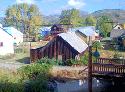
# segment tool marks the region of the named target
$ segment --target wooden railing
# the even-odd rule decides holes
[[[94,63],[93,64],[93,68],[92,69],[93,73],[107,75],[118,76],[122,76],[120,75],[124,76],[125,72],[125,60],[123,59],[112,59],[101,58],[97,59],[98,60]]]
[[[116,64],[125,65],[125,59],[118,59],[112,58],[114,59],[108,58],[98,58],[95,62],[95,63],[108,64]]]

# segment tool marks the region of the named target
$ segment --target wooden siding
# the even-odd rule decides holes
[[[46,46],[34,49],[31,49],[30,53],[31,55],[31,61],[34,62],[37,60],[42,58],[45,57],[59,59],[60,60],[61,58],[64,62],[65,61],[69,59],[75,59],[75,56],[79,54],[73,47],[70,47],[72,46],[60,37],[58,36],[56,37],[46,45]]]

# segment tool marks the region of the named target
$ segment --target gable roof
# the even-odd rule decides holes
[[[78,31],[87,36],[93,35],[96,34],[95,29],[95,27],[93,26],[89,26],[85,27],[81,27],[70,29],[71,32],[75,32],[74,31],[78,32]]]
[[[13,27],[4,27],[3,29],[8,33],[12,35],[12,36],[17,35],[17,36],[22,35],[24,34],[22,33],[15,28]]]
[[[57,35],[59,36],[67,42],[76,50],[80,53],[84,52],[88,46],[84,41],[75,34],[75,32],[69,32],[65,33],[61,33]]]
[[[123,29],[113,29],[110,34],[110,35],[111,38],[115,38],[119,37],[123,35],[125,35],[125,30]]]
[[[113,29],[116,29],[117,26],[122,28],[120,29],[124,29],[123,28],[122,24],[117,24],[113,26]]]
[[[12,37],[13,37],[13,36],[1,27],[0,28],[1,29],[5,32]]]

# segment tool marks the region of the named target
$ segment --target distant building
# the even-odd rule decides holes
[[[48,43],[48,44],[42,47],[36,48],[32,48],[31,51],[31,58],[32,62],[33,62],[44,57],[53,58],[55,58],[59,60],[65,61],[69,59],[74,59],[79,56],[84,54],[84,53],[88,46],[84,41],[73,32],[69,32],[65,33],[61,33],[56,36],[49,42]]]
[[[50,34],[51,28],[52,27],[41,27],[40,29],[40,33],[42,37],[44,37]]]
[[[123,29],[113,29],[110,33],[110,37],[113,38],[117,38],[123,35],[125,35],[125,30]]]
[[[117,24],[113,26],[113,29],[124,29],[123,25],[121,24]]]
[[[51,35],[58,35],[56,34],[67,32],[66,28],[64,28],[64,25],[58,24],[54,24],[51,28],[51,33],[50,31]]]
[[[1,25],[0,27],[0,55],[14,54],[14,50],[13,41],[13,36],[3,29]]]
[[[43,38],[44,41],[49,41],[53,39],[53,36],[54,38],[57,34],[61,33],[63,33],[67,32],[67,29],[63,26],[65,25],[59,24],[54,24],[51,28],[49,34],[44,37]]]
[[[13,36],[14,42],[13,43],[18,45],[20,45],[18,44],[23,42],[23,33],[22,33],[15,28],[13,27],[4,27],[3,29],[7,32]]]
[[[70,31],[72,31],[75,32],[77,36],[78,35],[83,41],[85,41],[87,44],[89,40],[89,36],[87,36],[88,33],[93,33],[92,31],[94,31],[94,34],[92,34],[92,37],[91,37],[92,41],[98,40],[99,37],[99,34],[95,32],[95,27],[94,26],[87,26],[87,27],[78,27],[78,28],[73,28],[73,29],[70,29]],[[89,32],[87,33],[87,32]]]

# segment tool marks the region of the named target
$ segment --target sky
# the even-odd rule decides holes
[[[125,11],[125,0],[0,0],[0,16],[5,16],[5,11],[8,7],[13,5],[14,4],[26,3],[31,4],[36,4],[40,10],[41,12],[41,14],[46,15],[60,14],[61,11],[65,9],[69,9],[74,8],[91,13],[98,10],[107,9],[124,9]]]

